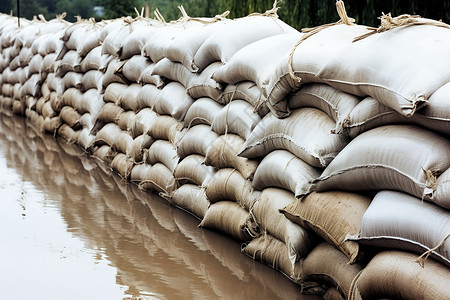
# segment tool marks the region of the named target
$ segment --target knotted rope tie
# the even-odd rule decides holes
[[[340,20],[334,23],[326,24],[317,27],[311,28],[301,29],[305,34],[294,46],[289,55],[288,63],[289,73],[290,77],[294,80],[297,85],[301,82],[301,78],[295,75],[292,64],[293,56],[296,50],[301,43],[313,35],[325,29],[333,26],[342,24],[349,25],[355,25],[355,19],[348,17],[345,8],[344,1],[340,0],[336,2],[336,7]]]
[[[446,240],[450,237],[450,233],[449,232],[439,244],[425,252],[415,260],[423,269],[424,267],[425,261],[427,260],[430,254],[432,254],[433,251],[435,251],[444,244]]]
[[[166,24],[167,24],[164,18],[160,12],[159,11],[157,7],[154,11],[154,14],[157,20],[161,23],[165,25]]]
[[[278,16],[277,12],[279,8],[278,6],[277,6],[280,1],[281,3],[281,0],[275,0],[273,5],[272,9],[265,11],[267,12],[261,13],[254,13],[247,15],[250,16],[266,16],[271,17],[278,18]]]

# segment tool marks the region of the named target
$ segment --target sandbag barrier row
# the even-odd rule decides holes
[[[28,117],[41,128],[78,144],[88,153],[108,164],[123,177],[136,183],[143,189],[159,193],[171,202],[201,219],[200,226],[221,231],[242,242],[245,253],[276,268],[304,287],[304,291],[342,298],[396,297],[436,299],[449,297],[446,284],[450,278],[449,266],[450,200],[448,183],[450,148],[448,136],[448,106],[445,102],[450,80],[446,69],[449,29],[441,22],[406,16],[400,17],[406,25],[372,34],[373,30],[347,21],[320,28],[311,36],[298,32],[283,23],[273,11],[231,21],[219,15],[215,18],[184,18],[169,24],[142,18],[125,18],[97,23],[91,20],[70,24],[60,19],[47,22],[36,20],[17,30],[11,17],[2,15],[1,41],[2,49],[2,105]],[[48,69],[43,69],[48,56],[55,59]],[[399,278],[394,274],[401,270],[406,275]]]

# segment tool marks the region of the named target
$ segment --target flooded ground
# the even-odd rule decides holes
[[[21,117],[7,116],[0,112],[0,294],[2,299],[239,299],[318,299],[300,294],[300,288],[277,271],[253,260],[240,252],[240,244],[231,239],[216,233],[198,228],[199,221],[185,212],[168,204],[165,200],[139,190],[135,185],[124,182],[104,165],[93,158],[86,157],[78,148],[59,141],[50,135],[42,134]]]

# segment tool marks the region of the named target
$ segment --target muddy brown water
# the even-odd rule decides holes
[[[280,273],[267,266],[253,260],[240,252],[240,244],[230,238],[214,232],[198,228],[199,220],[179,209],[170,205],[160,197],[141,191],[134,185],[123,181],[103,164],[83,154],[77,146],[70,145],[50,135],[42,133],[22,117],[7,115],[3,112],[0,119],[0,299],[227,299],[319,299],[315,297],[302,295],[298,286]]]

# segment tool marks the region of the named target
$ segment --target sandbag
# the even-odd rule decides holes
[[[102,45],[102,54],[108,54],[113,56],[118,57],[120,53],[119,52],[124,41],[133,31],[139,28],[148,26],[148,21],[143,18],[136,18],[134,19],[129,16],[124,18],[117,22],[121,25],[116,25],[109,32],[104,39]]]
[[[437,262],[430,260],[422,267],[416,262],[417,255],[405,252],[395,251],[383,251],[375,256],[363,270],[355,279],[352,285],[349,299],[353,300],[358,299],[377,299],[381,298],[413,300],[420,299],[444,299],[448,298],[448,283],[450,280],[450,269]]]
[[[96,120],[96,116],[89,113],[83,113],[85,114],[81,115],[79,122],[82,127],[90,132],[90,134],[94,134],[94,132],[92,130],[94,129]]]
[[[186,211],[201,220],[203,219],[210,204],[205,194],[204,189],[196,185],[188,184],[184,184],[177,189],[173,194],[170,200],[171,204],[173,204],[178,207]]]
[[[45,101],[45,102],[42,108],[42,116],[45,118],[51,118],[56,116],[57,115],[55,111],[51,108],[51,104],[50,101]]]
[[[211,129],[218,134],[221,135],[228,133],[232,133],[236,134],[240,136],[244,139],[247,139],[252,131],[255,127],[261,120],[260,116],[253,113],[253,108],[248,102],[241,100],[234,100],[229,103],[224,107],[221,110],[216,116],[212,122]]]
[[[159,114],[165,114],[170,115],[179,121],[183,120],[185,115],[187,111],[194,101],[186,92],[185,88],[181,84],[177,82],[171,82],[164,87],[156,100],[152,106],[153,110]]]
[[[129,154],[132,159],[134,163],[138,163],[145,162],[147,159],[149,148],[155,141],[152,137],[147,134],[142,134],[134,139],[131,147],[130,154]]]
[[[346,145],[347,141],[344,136],[330,133],[335,127],[335,123],[330,117],[320,110],[312,108],[302,108],[292,112],[289,118],[279,119],[274,114],[268,114],[258,124],[247,139],[243,149],[238,155],[249,158],[262,157],[274,150],[279,149],[287,150],[309,164],[316,167],[326,167],[334,158]]]
[[[195,101],[189,108],[184,118],[184,125],[188,128],[195,125],[202,124],[211,125],[216,115],[218,114],[222,107],[221,105],[210,98],[204,97],[205,98],[200,98]]]
[[[69,35],[65,35],[63,39],[65,43],[65,46],[72,50],[76,50],[79,56],[83,57],[87,55],[90,51],[96,47],[100,46],[101,41],[100,36],[100,29],[95,22],[90,20],[86,20],[81,23],[76,23],[72,25],[72,28]]]
[[[110,83],[106,88],[104,94],[104,101],[107,102],[117,103],[119,100],[120,96],[122,93],[127,87],[127,85],[122,83]]]
[[[300,282],[301,263],[299,261],[293,265],[289,259],[287,248],[283,242],[268,234],[264,234],[254,239],[243,248],[243,252],[255,260],[262,262],[279,271],[295,282]]]
[[[81,85],[83,91],[86,91],[90,89],[96,89],[100,91],[102,90],[102,83],[103,73],[97,70],[92,70],[85,72],[86,73],[82,76]]]
[[[64,105],[63,104],[63,97],[52,91],[49,96],[49,100],[52,108],[53,110],[59,113],[61,109]]]
[[[133,56],[141,53],[143,48],[145,44],[152,36],[152,34],[158,30],[161,30],[158,22],[149,22],[150,26],[146,26],[136,29],[124,39],[118,53],[121,60],[127,59]]]
[[[342,299],[347,299],[350,292],[351,285],[354,279],[362,269],[362,266],[357,264],[349,264],[349,261],[347,257],[327,243],[321,243],[310,252],[308,256],[304,260],[302,265],[301,276],[302,280],[323,283],[330,287],[337,289]]]
[[[49,133],[51,134],[55,134],[57,130],[61,125],[61,121],[60,116],[55,116],[53,117],[48,117],[44,118],[44,123],[43,127],[44,131]]]
[[[99,121],[105,124],[109,123],[113,123],[117,120],[120,119],[121,114],[124,113],[124,109],[114,103],[110,102],[106,102],[102,107],[98,114],[97,119]]]
[[[202,155],[194,154],[189,155],[179,162],[174,172],[174,176],[179,184],[182,185],[187,183],[196,184],[201,187],[206,186],[214,175],[215,171],[213,167],[207,166],[203,164],[204,158]]]
[[[117,83],[128,84],[129,82],[123,75],[122,73],[116,71],[122,67],[126,62],[127,61],[120,61],[114,58],[105,65],[106,70],[104,73],[103,81],[102,84],[105,89],[111,84],[113,83]],[[100,71],[104,71],[102,67],[100,67]]]
[[[186,88],[187,93],[193,98],[195,99],[203,97],[208,97],[212,99],[217,100],[221,96],[222,92],[222,85],[215,81],[212,77],[213,73],[222,66],[220,62],[216,62],[211,64],[200,73],[195,75],[191,77]]]
[[[206,212],[202,221],[199,225],[199,227],[206,228],[219,231],[241,242],[250,241],[254,233],[248,225],[250,221],[250,214],[236,202],[228,201],[221,201],[216,203],[212,203]]]
[[[81,72],[85,73],[89,71],[90,70],[98,70],[100,69],[101,59],[101,46],[96,46],[98,47],[93,48],[83,59],[81,62]]]
[[[156,85],[150,84],[145,84],[140,90],[137,96],[137,99],[136,108],[142,109],[145,108],[152,108],[158,99],[161,92],[162,91],[155,86]]]
[[[95,136],[90,134],[90,130],[86,128],[83,128],[80,132],[78,136],[78,143],[86,152],[92,146],[95,138]]]
[[[435,182],[439,175],[450,167],[450,140],[426,129],[411,125],[391,125],[376,128],[363,133],[350,142],[336,157],[313,184],[310,190],[323,191],[336,189],[353,190],[377,190],[386,189],[402,191],[423,199],[430,199],[436,187]]]
[[[126,87],[120,95],[117,104],[119,105],[126,110],[131,110],[135,112],[142,108],[139,104],[138,100],[138,96],[142,88],[142,86],[136,83],[134,83]]]
[[[155,63],[151,63],[143,70],[142,71],[140,76],[137,82],[144,85],[147,84],[151,84],[157,87],[158,88],[162,88],[165,84],[162,78],[158,75],[153,75],[153,70],[156,64]]]
[[[164,140],[158,139],[150,146],[147,158],[147,162],[151,164],[161,163],[165,165],[171,172],[173,174],[178,164],[179,160],[177,153],[176,148],[171,142]]]
[[[42,77],[38,74],[33,74],[21,87],[19,93],[19,97],[22,98],[28,95],[38,98],[40,94],[40,86],[42,82]]]
[[[141,164],[135,164],[132,169],[130,173],[130,181],[135,184],[139,185],[146,177],[152,167],[152,165],[145,163]]]
[[[122,72],[123,76],[131,82],[138,83],[139,79],[140,78],[142,73],[152,62],[145,57],[144,57],[140,55],[136,55],[132,57],[122,66],[122,67],[120,71]]]
[[[140,135],[148,133],[149,129],[154,123],[157,118],[157,114],[151,109],[149,108],[145,108],[141,110],[136,114],[135,113],[134,121],[131,125],[131,133],[133,137],[136,137]]]
[[[234,134],[227,134],[221,136],[216,140],[208,151],[205,157],[205,164],[218,168],[225,168],[229,167],[237,169],[245,179],[253,179],[257,166],[258,168],[259,161],[254,159],[249,159],[237,156],[246,141],[239,136]],[[198,99],[194,104],[198,102]]]
[[[218,61],[224,63],[228,62],[233,55],[240,49],[254,42],[270,36],[290,32],[295,32],[294,29],[278,19],[277,15],[269,11],[264,15],[258,15],[245,17],[226,23],[205,40],[194,56],[194,62],[195,68],[200,72],[213,62]]]
[[[313,107],[322,110],[336,122],[336,126],[333,132],[336,133],[340,133],[343,131],[343,127],[353,109],[359,104],[360,98],[350,94],[345,93],[325,84],[306,84],[298,91],[290,95],[287,100],[290,109],[297,109],[303,107]]]
[[[447,169],[444,173],[437,178],[436,187],[436,189],[432,196],[431,201],[432,201],[436,204],[447,209],[450,209],[450,169]]]
[[[146,190],[157,191],[155,192],[161,193],[168,196],[172,195],[177,188],[177,184],[175,179],[170,170],[161,163],[156,163],[158,164],[153,165],[150,169],[141,180],[140,187]]]
[[[402,250],[415,252],[421,254],[440,244],[438,248],[431,252],[430,257],[450,267],[450,240],[444,240],[450,232],[450,212],[438,206],[431,203],[423,202],[419,199],[404,193],[393,191],[379,191],[375,197],[362,218],[361,228],[358,234],[348,238],[349,240],[371,246],[375,246],[387,248],[394,248]]]
[[[152,75],[157,75],[168,79],[171,81],[175,81],[181,84],[185,88],[187,88],[191,79],[195,75],[188,70],[185,66],[180,63],[174,62],[167,58],[163,58],[158,62],[155,65],[152,72]]]
[[[266,231],[276,238],[284,242],[287,248],[288,256],[293,266],[301,259],[306,257],[316,244],[316,240],[315,235],[309,232],[305,229],[285,217],[279,210],[292,203],[298,200],[291,193],[280,189],[268,188],[263,191],[259,199],[255,203],[251,211],[252,214],[262,233]]]
[[[102,161],[107,163],[111,163],[112,159],[116,156],[117,152],[112,149],[109,145],[103,145],[101,146],[93,152],[93,156],[96,157]]]
[[[60,114],[61,120],[65,123],[70,127],[74,129],[79,129],[80,126],[79,121],[81,117],[81,116],[73,107],[69,106],[65,106],[61,109]]]
[[[113,123],[108,123],[101,129],[97,133],[94,141],[96,145],[101,145],[106,144],[110,146],[117,151],[125,154],[129,154],[133,143],[133,139],[130,134],[126,132],[121,130],[119,126]]]
[[[44,56],[43,63],[43,67],[42,71],[48,73],[55,73],[59,64],[60,63],[56,61],[57,55],[56,53],[52,53]]]
[[[204,124],[200,124],[192,127],[188,130],[186,132],[181,139],[177,147],[177,152],[181,160],[188,155],[193,154],[199,154],[203,156],[207,156],[206,155],[213,144],[219,137],[215,132],[211,131],[210,127]]]
[[[57,134],[62,137],[69,143],[73,143],[78,141],[78,139],[79,131],[76,131],[66,124],[62,124],[58,129]]]
[[[264,157],[264,158],[257,167],[253,180],[253,187],[258,190],[262,190],[268,187],[278,187],[292,192],[298,198],[304,195],[308,192],[311,181],[319,177],[321,172],[316,168],[309,165],[291,153],[285,150],[275,150]]]
[[[70,71],[66,73],[62,79],[63,89],[66,90],[73,87],[79,89],[81,89],[82,85],[82,82],[83,74]]]
[[[39,54],[36,55],[35,54],[29,63],[29,74],[41,74],[41,73],[43,69],[43,57]]]
[[[156,116],[155,120],[149,128],[148,133],[156,139],[160,139],[167,140],[174,144],[178,144],[178,143],[185,133],[183,130],[183,124],[172,117],[166,115]]]
[[[228,201],[234,201],[238,203],[247,210],[250,211],[254,204],[260,197],[260,191],[254,191],[252,187],[251,181],[245,179],[237,170],[229,168],[224,168],[218,170],[207,184],[206,189],[206,196],[211,202]]]
[[[97,116],[105,103],[104,102],[102,97],[99,93],[97,89],[90,89],[84,93],[77,103],[77,104],[76,108],[78,112],[82,114],[85,113],[89,113],[94,116]]]
[[[354,235],[358,233],[361,225],[361,221],[364,213],[370,205],[371,198],[365,195],[345,192],[335,191],[336,192],[317,193],[313,193],[300,200],[288,205],[281,211],[287,218],[303,227],[314,231],[323,238],[347,256],[351,262],[355,262],[359,252],[359,245],[352,241],[346,241],[347,235]]]
[[[238,83],[234,85],[230,84],[226,86],[220,97],[216,101],[225,105],[229,103],[230,101],[238,99],[244,100],[251,104],[256,112],[263,118],[269,111],[263,99],[262,93],[259,87],[253,82],[248,81],[244,81]]]
[[[130,111],[125,111],[121,114],[119,118],[115,120],[115,122],[119,127],[121,130],[126,131],[130,133],[131,131],[131,129],[135,123],[136,115],[134,112],[135,111],[128,110]]]
[[[121,177],[121,178],[126,179],[128,178],[134,165],[132,161],[123,153],[118,153],[111,162],[111,168],[118,173]]]

